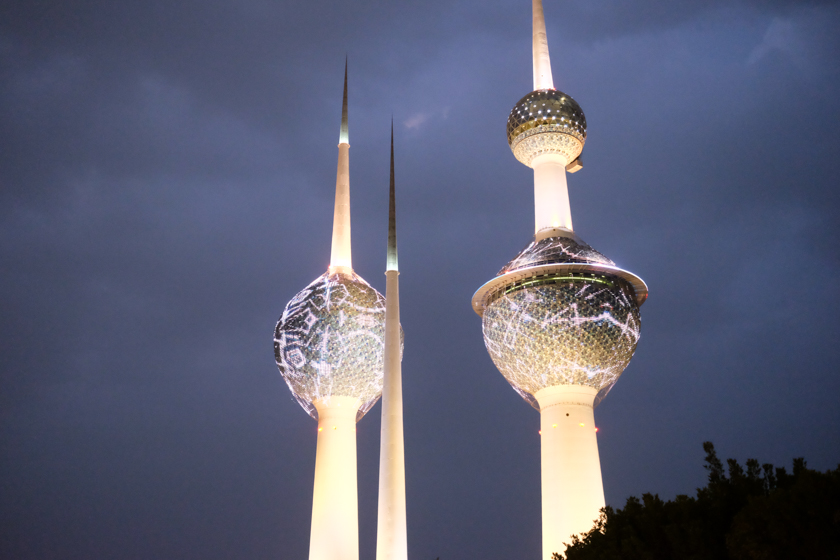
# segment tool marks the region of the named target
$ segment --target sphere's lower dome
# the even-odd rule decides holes
[[[603,398],[627,366],[635,351],[640,335],[640,315],[631,286],[621,278],[578,273],[567,273],[541,279],[532,283],[509,288],[499,293],[484,311],[482,324],[485,344],[493,362],[517,392],[538,409],[534,394],[541,389],[558,385],[584,385],[600,390],[596,402]]]
[[[381,394],[383,381],[385,298],[358,275],[326,272],[296,295],[287,305],[275,329],[274,342],[276,362],[281,373],[298,402],[311,415],[317,419],[317,412],[311,402],[335,396],[356,397],[362,402],[357,419],[361,418],[373,405]]]
[[[533,159],[544,154],[560,155],[566,165],[580,155],[586,139],[586,122],[584,113],[576,101],[565,93],[554,89],[543,89],[531,92],[520,100],[511,111],[507,124],[507,136],[509,144],[516,158],[525,165],[531,166]]]

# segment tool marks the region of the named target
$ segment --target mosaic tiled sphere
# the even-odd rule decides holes
[[[327,272],[298,293],[287,305],[275,329],[274,339],[275,357],[280,372],[300,405],[317,420],[317,412],[312,403],[316,401],[326,401],[333,396],[356,397],[362,402],[357,418],[361,418],[375,403],[381,394],[383,383],[383,371],[385,298],[355,273],[333,273]]]
[[[545,154],[560,155],[565,165],[577,158],[583,149],[586,137],[586,122],[584,113],[576,101],[565,93],[554,89],[542,89],[531,92],[520,100],[511,111],[507,124],[507,136],[509,144],[516,158],[521,162],[530,167],[537,156]]]
[[[633,355],[640,337],[640,314],[633,287],[623,278],[592,269],[591,271],[555,272],[505,285],[491,296],[483,314],[482,324],[485,344],[493,362],[516,391],[535,407],[539,408],[534,395],[541,389],[561,385],[583,385],[597,389],[596,405],[605,396],[625,369]],[[526,267],[564,263],[582,265],[614,265],[611,261],[577,238],[555,237],[532,243],[500,271],[500,275]]]

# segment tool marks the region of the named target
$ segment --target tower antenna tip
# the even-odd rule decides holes
[[[341,123],[339,144],[346,143],[344,144],[349,144],[348,110],[348,59],[346,54],[345,59],[344,89],[343,93],[342,116]]]

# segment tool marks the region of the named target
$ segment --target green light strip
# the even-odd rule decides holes
[[[503,292],[507,294],[518,289],[527,287],[532,285],[559,281],[600,283],[611,287],[615,287],[613,283],[602,278],[577,276],[555,276],[551,277],[546,277],[536,278],[532,280],[514,284]]]

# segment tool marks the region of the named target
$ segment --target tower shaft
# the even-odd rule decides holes
[[[351,244],[350,200],[349,181],[349,144],[343,142],[339,146],[339,152],[337,176],[332,244],[330,267],[341,269],[352,269]]]
[[[357,398],[333,396],[327,401],[313,402],[318,412],[318,437],[317,441],[309,560],[359,560],[357,470],[356,439],[356,414],[361,403]]]
[[[336,184],[336,192],[330,266],[330,268],[348,272],[352,269],[351,246],[350,193],[349,180],[349,143],[347,97],[347,63],[345,69],[344,91],[340,134]]]
[[[407,560],[407,538],[403,420],[401,369],[401,345],[400,340],[398,271],[389,269],[386,273],[386,337],[384,355],[385,376],[383,384],[379,492],[376,560]]]
[[[562,228],[573,231],[572,221],[567,182],[565,163],[560,155],[552,154],[544,154],[534,159],[532,166],[534,170],[535,216],[535,233],[551,229]]]
[[[401,351],[398,268],[396,239],[394,161],[393,146],[393,127],[392,123],[390,192],[389,203],[389,228],[386,277],[386,300],[384,370],[382,401],[382,411],[376,560],[407,560],[407,537],[402,387],[401,372]]]
[[[571,535],[590,531],[599,515],[599,511],[605,504],[595,426],[593,405],[597,390],[593,388],[577,385],[547,387],[535,394],[540,406],[541,426],[542,547],[543,560],[551,560],[554,552],[563,554],[567,545],[571,543]]]

